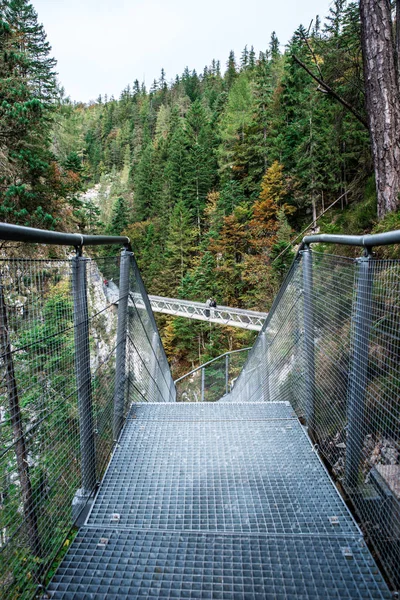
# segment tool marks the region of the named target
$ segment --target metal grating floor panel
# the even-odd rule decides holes
[[[225,421],[234,420],[252,420],[297,419],[296,415],[288,402],[261,403],[226,403],[220,401],[213,403],[170,403],[164,405],[159,403],[143,403],[134,405],[128,414],[128,419],[169,420],[178,420],[182,421],[193,420],[221,420]]]
[[[288,404],[232,403],[142,404],[133,407],[88,519],[59,568],[48,590],[56,599],[101,598],[221,598],[225,600],[325,598],[391,598],[388,591],[354,521]]]
[[[125,598],[194,599],[248,600],[252,599],[277,600],[301,598],[326,600],[387,599],[391,597],[368,551],[361,540],[307,536],[256,536],[159,532],[102,530],[84,528],[79,534],[72,549],[64,560],[48,590],[52,598],[64,600]]]
[[[251,405],[242,405],[235,421],[230,419],[230,406],[224,407],[228,421],[213,420],[213,410],[208,410],[209,420],[170,421],[165,417],[173,412],[166,405],[162,422],[140,419],[128,421],[87,523],[93,526],[109,526],[115,514],[119,514],[119,526],[137,528],[256,533],[299,533],[360,534],[297,420],[245,420],[252,415]],[[195,414],[204,415],[200,405],[190,407],[191,419]],[[329,517],[338,517],[338,523],[332,526]]]

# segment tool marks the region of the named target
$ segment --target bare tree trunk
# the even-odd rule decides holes
[[[398,208],[400,203],[398,196],[400,189],[400,108],[398,75],[396,65],[390,0],[360,0],[360,10],[366,101],[376,181],[378,212],[378,217],[382,218],[385,214]]]
[[[22,501],[29,543],[32,553],[36,556],[40,556],[41,552],[41,547],[35,510],[31,483],[29,474],[28,457],[23,429],[21,412],[12,354],[8,330],[7,308],[6,307],[2,282],[0,278],[0,344],[1,358],[4,364],[8,399],[9,403],[10,416],[13,432],[18,473],[21,487]]]
[[[397,69],[397,73],[399,82],[399,87],[400,85],[400,0],[396,0],[396,5],[395,3],[396,9],[396,44],[396,57],[397,61],[396,65]]]
[[[317,220],[316,201],[315,196],[313,190],[312,199],[312,208],[313,220],[312,231],[315,232],[317,225]]]

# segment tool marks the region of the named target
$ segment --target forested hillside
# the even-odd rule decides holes
[[[359,11],[358,2],[334,1],[323,26],[317,17],[309,27],[299,26],[283,53],[275,33],[262,51],[246,45],[240,57],[231,52],[225,65],[213,59],[200,74],[187,67],[171,81],[162,68],[160,78],[148,88],[137,80],[122,91],[119,99],[100,97],[90,105],[74,103],[56,90],[54,66],[44,32],[27,0],[7,0],[2,9],[0,70],[1,74],[0,133],[2,141],[1,220],[92,233],[129,234],[149,293],[203,301],[212,294],[219,304],[267,310],[294,255],[288,243],[339,198],[324,220],[324,230],[334,232],[351,227],[351,233],[372,229],[376,220],[376,199],[370,179],[373,169],[365,110]],[[248,335],[176,319],[162,322],[166,350],[184,372],[189,365],[249,342]],[[28,52],[21,40],[31,39]],[[26,85],[26,72],[35,85]]]

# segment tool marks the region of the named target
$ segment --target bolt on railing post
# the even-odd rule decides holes
[[[226,396],[229,392],[229,373],[230,361],[229,354],[226,354],[225,357],[225,390]]]
[[[204,402],[205,396],[205,370],[203,367],[201,370],[201,402]]]
[[[313,289],[312,254],[308,245],[302,252],[303,266],[304,311],[304,345],[306,362],[305,371],[306,404],[305,411],[306,423],[311,436],[314,423],[315,411],[315,358],[314,335],[314,317],[312,293]]]
[[[96,469],[95,446],[92,399],[92,386],[90,365],[89,322],[87,295],[87,265],[88,259],[79,255],[72,259],[72,284],[74,311],[74,326],[75,366],[79,413],[82,486],[77,492],[73,501],[73,515],[74,519],[78,518],[91,495],[96,483]]]
[[[127,317],[129,294],[129,281],[130,261],[133,253],[125,249],[121,253],[120,264],[119,295],[117,325],[116,357],[115,378],[114,407],[113,436],[116,443],[120,434],[124,420],[125,391],[126,375],[126,352],[127,330]]]
[[[357,260],[358,266],[357,293],[352,322],[350,347],[352,351],[351,362],[349,373],[348,396],[347,401],[347,433],[345,471],[345,480],[350,489],[357,489],[358,479],[362,458],[362,451],[364,443],[365,419],[365,394],[367,385],[368,373],[369,341],[372,318],[373,264],[369,252],[367,255]]]

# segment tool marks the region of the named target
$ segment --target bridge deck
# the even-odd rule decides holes
[[[338,599],[391,598],[390,594],[365,544],[358,528],[339,495],[289,405],[285,403],[219,403],[210,404],[144,404],[133,408],[86,524],[79,532],[48,589],[51,597],[59,599],[100,598],[195,598],[232,600],[305,598]]]

